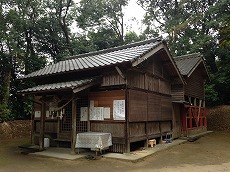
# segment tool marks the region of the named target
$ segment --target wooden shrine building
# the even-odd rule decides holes
[[[184,79],[185,83],[184,85],[181,84],[172,86],[172,91],[173,113],[173,122],[174,130],[173,128],[174,138],[176,138],[183,136],[189,137],[188,136],[200,133],[207,131],[207,123],[205,103],[205,93],[204,86],[205,82],[210,80],[204,61],[202,57],[199,53],[190,54],[176,57],[174,59],[179,70]]]
[[[175,58],[177,64],[172,57],[165,42],[157,39],[153,39],[122,46],[85,54],[68,57],[66,60],[47,66],[44,68],[22,77],[21,80],[30,80],[34,82],[36,86],[19,91],[20,94],[33,96],[34,106],[32,132],[33,144],[39,144],[40,149],[44,149],[44,138],[49,137],[51,146],[69,146],[74,154],[77,133],[90,131],[111,133],[112,137],[112,145],[109,150],[112,152],[129,152],[135,144],[146,144],[149,139],[162,137],[175,128],[181,127],[180,135],[185,124],[190,127],[194,127],[194,122],[189,122],[190,113],[186,116],[186,120],[181,118],[181,113],[175,114],[178,109],[172,107],[178,107],[180,111],[183,107],[187,108],[187,101],[199,106],[188,106],[199,112],[198,114],[203,114],[204,100],[204,90],[200,90],[198,94],[192,91],[196,85],[189,81],[202,71],[202,77],[208,77],[202,60],[196,63],[191,70],[183,72],[180,66],[180,59],[186,59],[181,57]],[[196,124],[206,126],[205,118],[201,115],[195,117],[203,120],[196,121]],[[177,120],[177,115],[181,123],[180,125],[174,124],[173,119]],[[182,112],[187,113],[186,109]],[[204,80],[200,79],[199,82]]]

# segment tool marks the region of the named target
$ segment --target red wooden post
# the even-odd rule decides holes
[[[192,107],[190,105],[189,110],[189,128],[192,128]]]
[[[183,131],[187,130],[186,129],[187,123],[186,125],[187,121],[187,118],[186,109],[184,105],[182,106],[181,104],[181,108],[180,106],[181,109],[180,113],[181,111],[181,115],[182,123]]]
[[[200,115],[199,119],[200,117],[199,122],[201,127],[205,126],[203,124],[204,110],[204,108],[200,108]]]
[[[206,112],[206,108],[204,106],[204,126],[207,127],[207,123]]]
[[[194,111],[193,116],[196,123],[197,128],[198,126],[198,119],[197,110],[197,106],[195,104],[194,109]]]

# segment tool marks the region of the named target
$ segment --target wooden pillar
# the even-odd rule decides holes
[[[33,146],[34,142],[34,132],[35,134],[34,128],[35,124],[34,123],[34,115],[35,111],[34,108],[35,110],[34,104],[33,102],[33,108],[31,116],[31,136],[30,134],[31,139],[31,143]]]
[[[198,122],[202,119],[201,111],[202,101],[200,98],[199,103],[198,115],[198,119],[197,126],[201,123]],[[202,126],[201,124],[200,126]]]
[[[126,114],[125,112],[126,116],[125,115],[126,123],[126,127],[125,129],[126,133],[125,131],[126,135],[126,153],[130,153],[130,134],[129,130],[130,132],[129,123],[129,100],[128,91],[126,88],[125,95],[125,101],[126,99],[125,104],[125,110]]]
[[[76,128],[76,97],[77,96],[73,95],[72,104],[72,130],[71,145],[71,154],[76,154],[75,150],[76,140],[76,133],[77,135]]]
[[[207,127],[207,118],[206,114],[207,116],[206,112],[205,99],[203,102],[203,109],[204,107],[203,112],[203,123],[204,127]]]
[[[189,109],[189,128],[192,128],[192,108],[194,107],[190,106]]]
[[[148,147],[148,139],[149,141],[148,134],[148,100],[149,102],[148,98],[148,96],[149,98],[148,93],[146,93],[147,95],[147,101],[146,99],[147,103],[147,112],[146,116],[147,114],[145,124],[145,130],[146,138],[145,145],[144,145],[147,149]],[[146,78],[146,73],[145,76]]]
[[[200,109],[200,116],[199,120],[200,118],[199,124],[202,128],[204,125],[203,124],[204,112],[204,108],[202,106]]]
[[[57,118],[57,137],[59,140],[60,136],[60,127],[61,123],[60,118],[61,117]],[[59,143],[61,142],[57,142],[56,146],[59,147],[61,145]],[[62,110],[62,109],[61,108],[61,110]]]
[[[182,123],[182,127],[183,131],[186,131],[187,127],[187,118],[186,109],[185,105],[180,105],[180,112]]]
[[[194,120],[196,124],[196,127],[198,127],[198,119],[197,110],[197,106],[194,106],[193,115]]]
[[[39,143],[39,150],[44,150],[44,136],[45,122],[45,113],[46,111],[45,106],[45,102],[42,102],[41,112],[40,121],[40,128]],[[44,97],[43,95],[42,99],[42,101]]]

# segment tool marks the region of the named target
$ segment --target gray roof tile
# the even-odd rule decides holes
[[[18,91],[18,93],[27,93],[34,92],[45,91],[49,90],[49,91],[53,90],[64,89],[74,89],[87,84],[98,81],[101,78],[99,77],[94,77],[96,78],[91,78],[80,80],[65,82],[60,83],[56,83],[41,85],[35,86],[31,88],[29,88],[22,90]]]
[[[180,56],[174,57],[174,59],[179,70],[182,75],[189,75],[190,73],[197,65],[199,63],[202,61],[202,58],[200,54],[198,53],[193,53],[195,54],[191,54]]]
[[[64,61],[61,61],[55,64],[52,64],[44,68],[24,76],[21,78],[29,78],[42,76],[72,71],[82,70],[90,68],[95,68],[101,66],[113,65],[129,61],[132,62],[136,60],[140,57],[153,49],[163,42],[156,39],[151,39],[153,40],[149,40],[135,43],[118,47],[113,48],[85,54],[69,57],[70,58]]]

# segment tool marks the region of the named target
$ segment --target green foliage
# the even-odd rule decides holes
[[[14,118],[10,115],[11,114],[10,111],[9,107],[6,107],[8,106],[4,104],[0,104],[0,122],[5,121],[7,121]]]
[[[215,84],[212,83],[211,85],[210,83],[205,85],[206,101],[207,106],[212,106],[220,104],[218,93],[215,88]]]
[[[136,42],[141,40],[141,38],[134,32],[127,32],[124,38],[125,45],[126,44]]]
[[[207,102],[210,104],[230,104],[230,98],[225,95],[229,95],[229,87],[230,83],[229,76],[229,72],[230,68],[229,63],[226,59],[230,60],[229,57],[229,34],[230,12],[230,4],[228,0],[215,0],[209,1],[205,0],[189,1],[182,1],[172,0],[174,1],[162,0],[158,1],[154,0],[138,0],[140,4],[146,11],[144,22],[147,26],[146,33],[151,35],[153,31],[167,34],[167,38],[171,51],[173,55],[181,55],[190,53],[199,52],[203,55],[212,77],[210,82],[206,87]]]
[[[92,32],[92,31],[87,34],[89,35],[87,35],[90,41],[95,48],[95,50],[99,50],[113,47],[118,46],[120,43],[116,36],[116,33],[111,29],[110,29],[101,28],[97,31]]]
[[[123,44],[124,42],[124,25],[123,18],[124,14],[123,11],[123,7],[127,5],[128,4],[128,0],[107,0],[109,1],[101,0],[80,0],[80,5],[78,9],[78,17],[76,20],[79,26],[83,29],[88,31],[101,30],[99,29],[109,30],[107,31],[112,30],[114,34],[115,33],[116,37],[119,42],[119,44]]]
[[[72,0],[49,1],[47,0],[42,1],[36,0],[25,1],[19,0],[7,0],[9,1],[2,0],[0,3],[0,57],[0,81],[5,84],[0,85],[0,104],[4,104],[3,111],[6,117],[8,113],[17,118],[22,114],[26,114],[26,116],[31,109],[28,103],[24,104],[16,95],[18,89],[24,85],[30,85],[30,83],[19,83],[17,80],[18,76],[30,73],[44,67],[47,63],[47,59],[51,60],[55,62],[62,60],[64,56],[73,55],[72,35],[69,28],[73,20],[73,16],[70,16],[74,7],[74,4]]]

